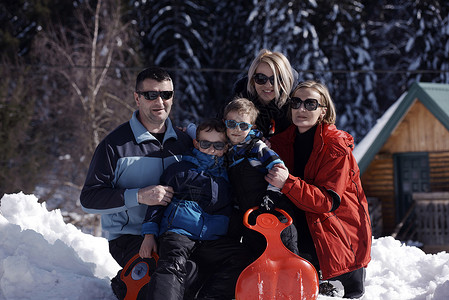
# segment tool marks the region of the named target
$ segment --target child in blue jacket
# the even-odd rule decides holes
[[[181,161],[168,167],[161,177],[161,184],[173,187],[174,195],[171,203],[167,206],[149,206],[142,229],[144,239],[139,252],[141,257],[151,257],[153,252],[159,253],[159,258],[156,270],[152,275],[149,285],[149,291],[150,299],[184,299],[186,273],[186,259],[192,259],[198,266],[200,270],[207,270],[210,275],[207,279],[199,293],[198,299],[233,299],[236,282],[240,273],[248,263],[247,255],[241,244],[236,240],[226,237],[232,208],[231,188],[227,175],[223,156],[227,149],[226,127],[221,120],[211,119],[199,125],[197,129],[193,152],[184,154]]]

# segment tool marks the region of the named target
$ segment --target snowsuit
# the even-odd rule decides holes
[[[151,278],[149,285],[149,291],[150,299],[184,299],[184,282],[186,274],[185,266],[187,259],[192,259],[199,266],[200,270],[206,270],[213,275],[208,277],[199,294],[199,298],[206,297],[213,299],[233,299],[235,286],[240,273],[248,263],[247,256],[243,247],[235,240],[225,237],[227,233],[232,207],[231,189],[223,162],[223,157],[211,156],[193,148],[193,153],[184,155],[182,161],[167,168],[161,177],[161,184],[172,186],[174,190],[174,196],[171,202],[167,207],[159,206],[149,206],[142,229],[142,234],[153,234],[158,237],[159,251],[159,259],[157,267]]]
[[[266,248],[266,240],[261,234],[242,225],[243,215],[249,208],[262,205],[264,196],[268,195],[273,202],[275,207],[281,208],[290,214],[294,207],[288,199],[279,192],[269,190],[267,181],[264,178],[269,170],[276,164],[284,164],[277,154],[269,148],[264,142],[260,140],[262,136],[260,132],[256,130],[251,130],[243,143],[234,146],[227,152],[228,168],[228,173],[235,195],[235,199],[238,209],[233,216],[230,235],[237,237],[243,236],[243,244],[250,249],[254,259],[260,256]],[[298,253],[297,246],[297,236],[295,226],[291,225],[281,233],[281,238],[285,246],[294,253]],[[249,223],[255,224],[256,217],[260,214],[267,211],[262,210],[258,210],[249,215]],[[270,212],[276,215],[281,221],[285,222],[286,218],[281,214],[275,211],[270,210]]]
[[[303,211],[311,235],[323,278],[328,279],[366,267],[370,259],[372,236],[367,201],[361,184],[359,168],[352,153],[354,145],[353,138],[347,133],[337,129],[335,125],[319,124],[316,129],[313,140],[313,149],[305,166],[303,179],[291,174],[294,169],[297,150],[294,146],[298,128],[293,124],[287,130],[271,139],[272,149],[276,151],[283,160],[290,171],[289,177],[281,191],[293,202],[298,209]]]

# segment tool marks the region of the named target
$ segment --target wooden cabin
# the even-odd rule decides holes
[[[437,243],[449,246],[449,88],[449,84],[421,83],[415,83],[384,114],[373,128],[355,148],[354,153],[359,165],[362,175],[362,183],[366,194],[373,209],[380,205],[381,217],[373,222],[375,236],[386,235],[397,235],[399,230],[408,222],[410,231],[415,233],[414,238],[423,240],[425,235],[429,236],[432,230],[437,231],[437,235],[448,235]],[[419,241],[426,245],[431,245],[430,240]]]

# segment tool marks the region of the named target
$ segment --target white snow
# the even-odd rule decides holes
[[[65,224],[59,210],[47,211],[45,204],[39,204],[36,196],[20,193],[5,195],[0,201],[0,300],[49,299],[115,299],[109,284],[110,280],[120,268],[110,255],[106,239],[85,234],[70,224]],[[409,299],[437,300],[449,299],[449,254],[445,252],[434,254],[426,254],[418,248],[404,245],[391,237],[373,239],[372,260],[367,268],[366,285],[366,292],[362,299],[396,299],[400,300]],[[338,297],[317,296],[319,300],[339,300],[343,293],[341,285],[337,282],[333,282],[338,288]]]
[[[107,240],[83,233],[73,225],[64,223],[60,210],[47,211],[45,204],[39,204],[37,198],[33,195],[20,194],[4,195],[0,203],[0,300],[9,299],[115,299],[109,284],[110,278],[114,277],[120,267],[109,253]]]

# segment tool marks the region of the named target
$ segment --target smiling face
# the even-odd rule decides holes
[[[236,126],[236,127],[232,129],[228,128],[226,129],[226,133],[229,139],[233,145],[239,144],[240,143],[244,141],[250,130],[250,128],[247,130],[242,131],[239,127],[240,126]],[[252,125],[250,116],[247,114],[239,114],[238,111],[231,111],[226,114],[225,119],[226,120],[233,120],[239,123],[240,122],[244,122]]]
[[[134,97],[139,110],[139,120],[146,128],[150,132],[157,133],[161,133],[165,131],[165,121],[168,117],[173,103],[173,97],[169,99],[165,100],[160,97],[160,94],[155,100],[146,100],[143,95],[140,95],[134,91]],[[160,82],[153,79],[145,79],[141,84],[139,91],[143,92],[148,91],[173,91],[173,82],[165,80]]]
[[[274,99],[276,95],[275,94],[274,87],[268,79],[265,84],[261,85],[258,84],[254,82],[254,86],[257,94],[262,103],[267,104],[272,100]],[[255,74],[261,73],[269,77],[273,76],[274,74],[271,68],[267,63],[263,62],[261,62],[256,69]]]
[[[326,111],[326,107],[318,107],[316,110],[312,111],[305,110],[304,103],[297,109],[291,109],[292,118],[292,122],[296,125],[300,133],[304,133],[318,123],[319,118],[324,118]],[[316,90],[312,88],[300,88],[294,93],[292,97],[297,97],[303,100],[308,99],[316,99],[321,106],[323,101],[322,102],[321,94]]]

